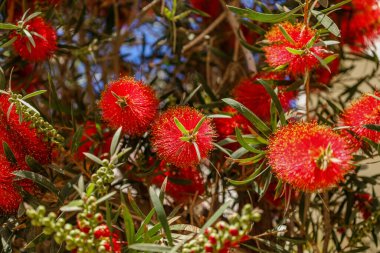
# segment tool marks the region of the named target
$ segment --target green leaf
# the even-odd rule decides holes
[[[228,98],[223,98],[222,101],[236,109],[236,110],[240,113],[247,119],[262,133],[267,137],[268,137],[271,132],[272,132],[270,128],[256,115],[252,112],[246,107],[242,104],[232,99]]]
[[[75,153],[78,149],[80,145],[81,139],[83,135],[83,126],[80,126],[76,131],[74,135],[73,136],[72,144],[71,149],[71,153]]]
[[[261,22],[266,23],[277,23],[285,21],[291,18],[297,12],[302,8],[302,5],[299,6],[295,8],[290,11],[278,14],[270,14],[257,12],[250,9],[243,9],[228,5],[227,6],[231,11],[240,16],[251,19],[252,20]]]
[[[36,46],[34,39],[30,32],[25,29],[22,30],[27,37],[32,46],[35,48]]]
[[[78,200],[74,200],[70,202],[70,203],[66,205],[61,207],[60,210],[63,212],[72,212],[81,211],[83,209],[82,207],[84,203],[83,200],[79,199]]]
[[[324,13],[328,13],[329,12],[337,9],[344,5],[346,5],[348,3],[352,1],[353,0],[345,0],[343,1],[331,6],[331,7],[325,9],[320,12]]]
[[[269,166],[262,170],[262,168],[264,164],[264,162],[260,164],[260,165],[249,177],[244,180],[240,181],[227,178],[228,182],[232,184],[232,185],[239,186],[247,184],[251,182],[257,178],[261,175],[266,172],[266,171],[269,167]]]
[[[97,205],[103,202],[112,198],[116,193],[116,191],[109,193],[106,195],[97,200],[96,203]]]
[[[340,37],[340,31],[338,27],[331,18],[330,19],[327,15],[315,10],[310,11],[312,12],[313,16],[317,17],[316,18],[329,32],[338,37]]]
[[[242,135],[242,133],[240,129],[239,128],[235,128],[235,131],[237,140],[241,146],[248,150],[248,151],[259,154],[265,154],[265,151],[259,150],[254,148],[247,143]]]
[[[4,141],[2,142],[4,153],[8,161],[13,164],[17,164],[17,161],[14,154],[7,143]]]
[[[340,44],[340,42],[339,41],[331,40],[328,40],[324,41],[320,41],[314,44],[314,47],[321,46],[327,46]]]
[[[281,24],[278,24],[278,28],[279,27],[281,32],[287,41],[293,44],[295,44],[295,41],[293,39],[287,32]]]
[[[45,171],[44,170],[44,169],[41,164],[32,157],[27,155],[25,158],[25,161],[30,168],[35,172]]]
[[[193,134],[197,133],[205,120],[207,119],[207,116],[203,116],[205,117],[202,117],[195,127],[192,132],[193,132]]]
[[[171,249],[171,247],[164,246],[155,244],[145,243],[136,243],[138,244],[133,244],[128,246],[129,249],[138,250],[136,251],[153,252],[169,252]]]
[[[159,198],[156,194],[152,186],[151,188],[150,186],[149,191],[150,198],[155,209],[157,214],[158,219],[164,230],[169,244],[171,246],[173,245],[173,241],[170,229],[165,211],[161,202]]]
[[[177,118],[175,116],[174,121],[177,127],[181,132],[183,135],[189,135],[189,132]]]
[[[184,103],[180,103],[184,105],[188,103],[192,98],[202,87],[201,83],[200,85],[197,85],[199,86],[195,88],[183,102]]]
[[[290,47],[286,47],[286,50],[290,53],[296,55],[301,55],[305,53],[305,52],[304,50],[300,50],[294,49]]]
[[[5,44],[0,45],[1,48],[5,48],[13,44],[17,39],[17,37],[13,37],[13,38],[4,43]]]
[[[52,182],[47,178],[41,175],[31,171],[26,171],[18,170],[13,172],[13,174],[19,178],[24,179],[28,179],[34,182],[52,192],[56,195],[58,196],[59,195],[59,191],[58,190]]]
[[[88,158],[94,162],[98,163],[99,165],[103,165],[102,161],[97,157],[94,155],[90,153],[84,152],[82,153]]]
[[[25,23],[34,18],[40,15],[41,14],[43,13],[41,12],[35,12],[30,15],[24,20],[23,19],[24,23]]]
[[[116,150],[116,148],[119,142],[120,136],[122,131],[122,127],[119,127],[113,136],[110,149],[110,156],[112,157],[114,154]]]
[[[22,100],[25,100],[31,98],[35,96],[37,96],[46,92],[48,90],[38,90],[40,91],[36,91],[26,95],[23,97],[22,96]]]
[[[124,226],[127,239],[128,245],[132,245],[135,241],[134,240],[135,232],[134,223],[130,212],[125,201],[124,195],[121,191],[120,193],[122,205],[123,215]]]
[[[380,125],[370,124],[365,124],[367,125],[363,125],[363,127],[368,129],[380,132]]]
[[[314,52],[310,51],[310,52],[319,62],[323,67],[331,73],[331,71],[328,65],[327,63],[326,65],[326,62],[316,54]]]
[[[282,125],[286,125],[286,121],[283,109],[280,101],[277,95],[271,87],[268,82],[262,79],[258,79],[258,82],[262,85],[263,85],[267,92],[270,96],[279,114],[280,120]]]
[[[0,29],[7,30],[15,30],[20,28],[16,25],[7,23],[0,23]]]
[[[201,156],[198,144],[195,142],[193,142],[193,145],[197,155],[198,160],[201,161]]]
[[[146,226],[150,223],[152,218],[155,213],[155,209],[153,208],[148,214],[143,221],[140,226],[140,227],[137,232],[135,236],[135,237],[138,241],[139,236],[140,238],[142,234],[143,234],[145,229],[146,229]]]
[[[319,3],[325,8],[327,8],[329,4],[329,1],[327,0],[318,0]]]
[[[200,231],[200,234],[203,234],[207,228],[211,226],[214,222],[216,222],[219,218],[224,212],[233,202],[233,200],[228,200],[230,201],[225,202],[207,221],[202,227]]]

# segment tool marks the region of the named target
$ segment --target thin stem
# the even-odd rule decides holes
[[[328,252],[328,248],[331,232],[331,222],[329,204],[329,196],[327,191],[326,191],[322,193],[322,201],[324,202],[323,207],[324,225],[324,234],[323,253],[327,253]]]
[[[307,28],[308,24],[309,18],[308,19],[309,13],[309,0],[305,0],[304,13],[304,23]]]
[[[310,73],[308,69],[305,73],[305,81],[304,83],[306,95],[306,117],[307,121],[310,121]]]

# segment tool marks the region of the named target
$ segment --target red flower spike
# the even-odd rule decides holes
[[[266,57],[266,61],[271,67],[276,68],[287,64],[287,71],[294,76],[303,74],[308,70],[315,68],[320,64],[315,55],[322,59],[331,54],[322,47],[312,47],[308,49],[306,48],[309,41],[316,36],[316,30],[306,27],[301,22],[294,25],[288,22],[284,22],[279,25],[275,25],[266,35],[266,39],[269,41],[270,45],[263,47]],[[281,31],[280,26],[281,25],[293,41],[288,41]],[[299,54],[290,52],[288,50],[302,50],[305,52]],[[316,41],[318,41],[317,37]]]
[[[213,148],[212,142],[215,135],[210,119],[205,119],[198,130],[194,134],[193,131],[197,125],[202,119],[205,116],[195,109],[187,106],[177,107],[169,109],[160,116],[153,125],[152,130],[152,144],[161,159],[178,167],[191,167],[200,163],[194,143],[198,146],[200,158],[206,158],[208,154]],[[175,118],[179,121],[189,133],[189,135],[185,136],[178,127],[175,122]]]
[[[15,169],[6,158],[2,155],[0,155],[0,197],[1,195],[0,202],[0,213],[5,214],[13,214],[17,212],[18,208],[22,201],[22,198],[15,186],[17,184],[20,186],[24,186],[18,182],[13,182],[14,176],[12,173]]]
[[[276,80],[280,81],[285,79],[284,75],[276,73],[271,72],[269,73],[265,73],[259,74],[249,79],[243,79],[235,89],[234,88],[233,94],[236,100],[243,104],[260,118],[266,121],[270,120],[270,109],[271,97],[265,89],[256,79],[272,80]],[[285,91],[283,86],[279,86],[279,92],[278,96],[284,111],[288,111],[290,109],[292,100],[296,99],[297,92],[293,91]]]
[[[111,236],[112,240],[112,244],[108,241],[103,245],[105,248],[107,252],[118,253],[122,252],[121,251],[121,243],[119,240],[119,236],[115,233],[111,233],[107,225],[105,224],[104,224],[97,226],[94,230],[94,237],[97,239],[109,239]]]
[[[380,6],[377,0],[353,0],[350,4],[343,6],[343,9],[332,16],[333,18],[340,28],[341,32],[341,42],[348,45],[355,51],[360,51],[364,50],[369,46],[379,37],[380,33]]]
[[[223,10],[219,0],[190,0],[191,5],[195,8],[200,10],[203,12],[207,13],[211,18],[215,18],[219,16],[219,15]]]
[[[352,169],[351,161],[352,157],[351,150],[343,137],[336,133],[331,128],[313,123],[297,123],[285,126],[278,130],[275,134],[270,137],[267,156],[268,161],[277,177],[297,189],[309,192],[313,192],[335,186],[342,180],[347,172]]]
[[[205,187],[203,182],[203,178],[201,174],[197,169],[192,167],[184,168],[178,168],[169,165],[165,162],[161,162],[158,170],[164,173],[155,177],[152,181],[152,183],[160,187],[167,176],[168,180],[166,187],[166,193],[173,198],[176,202],[183,203],[193,198],[196,194],[201,195],[205,192]]]
[[[363,126],[372,124],[379,125],[380,123],[380,100],[377,99],[367,94],[365,94],[357,100],[349,107],[347,108],[341,116],[343,126],[349,126],[351,131],[360,138],[367,138],[377,143],[380,143],[380,132],[366,128]],[[376,96],[380,96],[380,92],[375,92],[374,95]]]
[[[322,66],[316,69],[315,75],[316,77],[316,81],[319,83],[325,84],[326,85],[330,83],[332,78],[337,74],[339,73],[339,69],[340,61],[338,57],[328,64],[330,71],[330,72],[324,67]]]
[[[20,123],[19,120],[19,116],[16,111],[14,106],[12,109],[8,120],[7,113],[9,108],[11,104],[8,100],[10,96],[2,94],[0,97],[0,130],[2,133],[0,136],[0,140],[7,142],[13,152],[14,152],[19,165],[22,166],[24,163],[27,168],[27,166],[25,163],[25,156],[28,155],[32,157],[42,164],[48,164],[51,160],[52,152],[52,148],[47,143],[42,140],[40,136],[35,129],[30,127],[30,122],[24,121]],[[0,152],[3,153],[2,144],[0,146]]]
[[[158,105],[158,101],[152,88],[143,84],[142,82],[137,81],[130,77],[124,77],[108,84],[102,95],[99,106],[103,113],[103,119],[113,128],[117,128],[121,126],[123,128],[123,132],[132,135],[141,135],[146,132],[157,114]]]
[[[224,139],[229,136],[234,135],[235,135],[235,128],[237,127],[241,129],[244,133],[248,133],[249,131],[249,122],[240,114],[233,108],[229,106],[222,108],[222,112],[227,114],[231,116],[231,118],[215,118],[213,121],[215,125],[215,129],[218,135],[218,139],[220,140]]]
[[[24,34],[20,32],[14,32],[10,34],[10,39],[16,37],[16,41],[12,44],[16,52],[24,59],[30,61],[42,61],[46,60],[51,57],[57,48],[57,37],[55,29],[50,25],[46,23],[44,19],[40,17],[35,17],[29,21],[25,24],[25,28],[32,34],[33,39],[35,43],[35,48],[31,43],[28,37]],[[40,34],[38,36],[33,34],[34,33]]]

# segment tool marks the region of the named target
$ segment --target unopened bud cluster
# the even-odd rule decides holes
[[[95,184],[99,195],[100,196],[107,194],[108,191],[112,182],[113,182],[115,178],[113,170],[116,167],[106,159],[102,160],[103,165],[91,176],[91,182]]]
[[[244,241],[249,239],[248,233],[251,229],[253,223],[258,222],[261,218],[261,214],[257,210],[253,210],[252,206],[247,205],[243,208],[241,216],[235,213],[228,217],[228,223],[223,221],[219,221],[214,227],[207,228],[203,234],[199,235],[188,243],[184,245],[182,253],[195,253],[208,252],[217,253],[215,252],[223,253],[227,253],[231,247],[238,247],[240,243]]]
[[[85,202],[83,211],[77,215],[77,225],[75,228],[72,224],[66,223],[65,218],[57,218],[56,214],[52,212],[46,216],[46,210],[44,206],[39,206],[36,210],[32,208],[27,210],[27,214],[30,219],[33,226],[42,226],[44,234],[49,235],[54,234],[54,239],[56,243],[60,244],[64,242],[66,243],[66,249],[70,251],[74,250],[78,253],[101,253],[112,252],[110,245],[110,234],[108,228],[104,223],[103,217],[101,213],[96,213],[97,206],[96,203],[96,198],[91,196]],[[102,234],[99,234],[98,230],[102,229]],[[108,234],[103,233],[107,228]]]
[[[64,139],[51,124],[46,121],[35,111],[21,102],[22,96],[23,95],[19,94],[11,93],[10,96],[9,101],[15,105],[16,111],[18,114],[22,113],[23,118],[27,121],[31,122],[30,126],[36,129],[38,133],[44,135],[44,141],[50,141],[60,146],[61,146]]]

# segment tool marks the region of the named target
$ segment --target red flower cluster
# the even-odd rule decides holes
[[[257,79],[271,80],[283,80],[285,79],[284,75],[276,73],[271,72],[269,73],[264,73],[256,75],[249,79],[243,79],[239,84],[233,91],[233,95],[235,99],[244,105],[259,117],[267,122],[270,118],[270,109],[271,97],[262,85],[258,83]],[[289,110],[291,106],[291,101],[295,99],[298,93],[294,91],[285,91],[284,87],[279,85],[279,92],[278,96],[282,106],[285,111]]]
[[[227,114],[232,117],[230,118],[218,118],[214,119],[215,129],[218,135],[218,139],[222,140],[223,139],[227,138],[229,136],[234,136],[235,134],[235,128],[237,128],[241,129],[244,133],[248,133],[249,131],[249,122],[240,114],[233,108],[229,106],[228,106],[222,109],[223,113]]]
[[[14,108],[11,111],[8,119],[7,114],[10,104],[8,100],[9,96],[1,94],[0,97],[0,146],[1,168],[2,172],[0,178],[1,185],[2,189],[16,196],[17,190],[13,186],[13,177],[11,173],[16,170],[30,170],[29,166],[26,164],[25,160],[27,156],[31,156],[41,164],[46,164],[50,162],[52,152],[51,147],[42,140],[35,129],[30,128],[30,123],[25,121],[21,123],[19,121],[19,117]],[[9,213],[13,213],[17,211],[17,207],[21,202],[21,197],[10,198],[4,201],[4,203],[0,203],[0,208],[2,212]],[[3,160],[4,151],[3,142],[7,143],[9,147],[14,155],[16,160],[16,164],[11,164]],[[17,183],[19,186],[28,187],[24,189],[30,192],[33,188],[29,181],[19,181]]]
[[[342,43],[347,44],[354,50],[360,51],[365,49],[372,44],[375,39],[380,35],[380,6],[378,0],[353,0],[350,5],[346,6],[333,17],[338,24],[341,30],[341,39]]]
[[[330,70],[329,72],[325,67],[322,66],[316,69],[315,74],[315,78],[318,83],[325,84],[325,85],[329,84],[331,80],[335,75],[339,73],[339,71],[340,61],[338,57],[331,62],[328,65],[328,66]]]
[[[182,168],[197,165],[201,161],[199,161],[196,149],[196,145],[198,146],[200,157],[204,159],[213,148],[212,141],[215,135],[210,119],[206,119],[201,125],[197,132],[192,132],[204,115],[199,112],[195,109],[187,106],[182,107],[176,107],[169,109],[165,112],[157,119],[152,128],[152,144],[161,159],[178,167]],[[188,131],[188,135],[184,135],[175,123],[176,118],[184,127]]]
[[[178,168],[167,163],[163,161],[159,164],[158,171],[162,173],[153,178],[152,183],[160,187],[167,176],[168,178],[165,192],[170,196],[177,202],[182,203],[192,199],[196,194],[200,195],[204,193],[204,186],[202,174],[195,168],[193,167]]]
[[[274,68],[287,65],[287,71],[293,75],[298,75],[303,74],[308,70],[315,68],[319,65],[319,62],[315,55],[323,59],[330,53],[323,48],[318,46],[307,48],[307,43],[318,35],[316,30],[306,27],[302,23],[292,24],[288,22],[285,22],[278,25],[276,25],[264,35],[270,44],[270,45],[263,47],[265,54],[267,63]],[[291,41],[288,40],[281,31],[280,25],[281,25],[291,39]],[[302,50],[302,53],[293,53],[292,50],[298,51]],[[317,37],[316,41],[318,41]]]
[[[22,32],[14,32],[10,34],[10,39],[16,37],[16,41],[12,44],[15,50],[23,59],[31,61],[43,61],[47,59],[53,55],[57,48],[57,37],[55,29],[50,25],[41,17],[35,17],[26,23],[25,26],[26,30],[31,34],[33,39],[35,43],[35,48],[31,43],[29,38]]]
[[[366,128],[365,125],[380,125],[380,100],[377,99],[367,94],[365,94],[357,100],[349,107],[345,111],[341,116],[343,126],[349,126],[351,131],[360,138],[367,138],[377,143],[380,143],[380,132]],[[380,92],[375,92],[374,95],[380,97]]]
[[[372,210],[372,205],[373,199],[371,195],[367,193],[359,193],[355,194],[355,206],[358,208],[362,215],[365,220],[367,220],[370,216],[371,218]]]
[[[108,84],[102,95],[102,97],[99,105],[103,113],[103,118],[111,127],[115,128],[122,127],[124,132],[131,135],[140,135],[147,131],[157,114],[158,105],[158,101],[152,88],[143,84],[143,83],[135,80],[129,77],[124,77]]]
[[[219,15],[223,10],[219,0],[190,0],[191,5],[195,8],[200,10],[203,12],[207,13],[211,18],[215,18],[219,16]]]
[[[339,181],[343,180],[344,175],[352,168],[351,161],[352,157],[350,149],[344,138],[334,132],[331,128],[313,123],[297,123],[285,126],[278,130],[270,139],[267,153],[268,161],[277,177],[295,188],[300,190],[313,192],[335,186]]]

